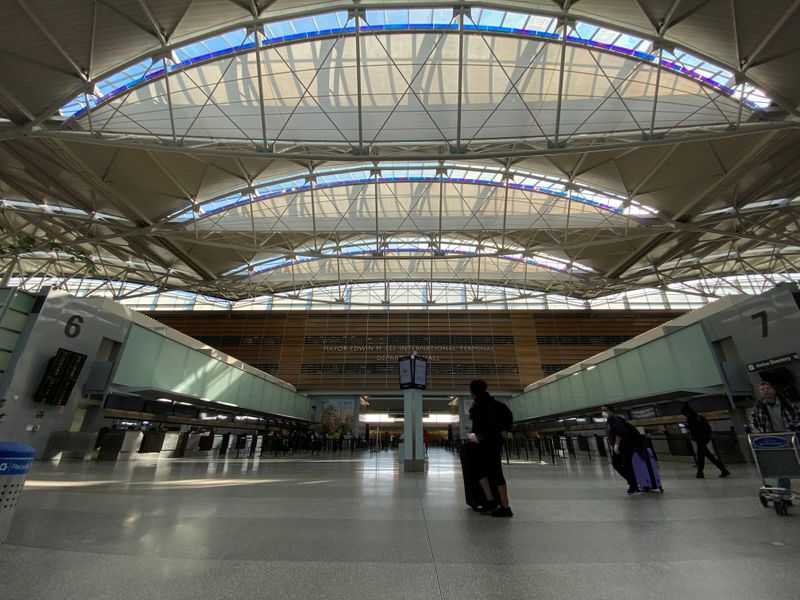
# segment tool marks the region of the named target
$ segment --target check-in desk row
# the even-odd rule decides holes
[[[252,434],[221,434],[127,430],[125,431],[108,431],[98,440],[97,435],[89,433],[57,432],[52,433],[43,458],[48,459],[64,458],[82,460],[96,459],[102,461],[129,461],[140,457],[181,458],[247,458],[253,456],[260,456],[264,442],[264,436]]]
[[[130,460],[142,456],[152,456],[156,454],[164,458],[215,458],[222,456],[229,458],[250,458],[254,447],[259,454],[262,440],[259,435],[253,447],[254,435],[234,434],[219,434],[176,432],[161,433],[153,431],[143,432],[137,431],[107,433],[101,441],[97,459],[115,461]]]

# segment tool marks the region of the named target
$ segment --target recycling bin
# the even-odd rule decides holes
[[[35,454],[33,447],[22,444],[10,442],[0,442],[0,544],[5,543],[12,521],[14,512],[24,486],[26,477]]]

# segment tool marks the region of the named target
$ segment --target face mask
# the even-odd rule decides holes
[[[609,413],[607,411],[603,411],[602,410],[601,415],[603,418],[607,418],[609,417]]]

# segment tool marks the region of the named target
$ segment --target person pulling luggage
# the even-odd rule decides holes
[[[622,417],[616,414],[614,408],[610,406],[602,406],[601,411],[602,416],[607,419],[607,433],[612,452],[612,466],[628,483],[627,495],[637,495],[641,493],[635,474],[633,466],[633,456],[636,449],[644,446],[644,437]]]

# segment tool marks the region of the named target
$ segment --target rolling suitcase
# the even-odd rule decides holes
[[[462,445],[459,452],[462,468],[466,504],[474,509],[486,503],[486,497],[479,483],[480,476],[478,466],[480,463],[480,457],[478,444],[469,442]],[[496,499],[498,497],[496,490],[493,490]]]
[[[652,448],[647,447],[635,448],[632,459],[634,472],[639,488],[645,491],[659,491],[663,493],[657,461]]]

